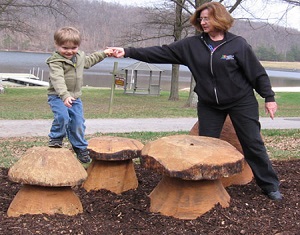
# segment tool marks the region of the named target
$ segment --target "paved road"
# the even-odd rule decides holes
[[[117,133],[132,132],[151,131],[155,132],[166,131],[189,131],[198,120],[195,118],[165,118],[161,119],[157,118],[149,118],[145,119],[90,119],[86,120],[86,134],[103,133]],[[0,138],[11,137],[47,136],[51,125],[52,120],[0,120]],[[300,118],[280,118],[278,117],[273,120],[269,118],[260,118],[262,129],[300,129]]]

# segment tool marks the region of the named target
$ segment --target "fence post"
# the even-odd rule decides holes
[[[113,114],[112,113],[113,100],[115,88],[115,78],[117,74],[118,62],[114,62],[114,67],[112,73],[112,77],[111,92],[110,96],[109,111],[109,115]]]

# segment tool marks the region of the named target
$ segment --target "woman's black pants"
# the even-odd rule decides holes
[[[224,108],[220,107],[207,105],[200,102],[198,102],[198,109],[197,109],[199,125],[199,135],[204,136],[219,138],[227,115],[229,115],[237,135],[242,147],[245,159],[251,168],[258,186],[265,192],[277,191],[279,187],[279,180],[273,168],[260,133],[260,129],[258,103],[254,95],[253,96],[249,96],[233,105]]]

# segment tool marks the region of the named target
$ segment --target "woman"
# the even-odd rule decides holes
[[[244,38],[228,32],[232,25],[234,20],[223,5],[217,2],[209,2],[200,6],[191,17],[190,21],[202,34],[186,38],[168,45],[143,48],[128,48],[112,47],[115,57],[129,57],[149,63],[166,63],[186,65],[192,73],[196,82],[195,91],[198,96],[198,104],[197,111],[199,123],[199,135],[219,138],[226,116],[229,115],[243,149],[244,155],[253,172],[257,184],[268,197],[273,200],[281,200],[282,196],[279,190],[279,181],[270,161],[260,134],[260,129],[258,105],[253,89],[262,97],[265,98],[265,110],[273,120],[277,107],[268,75],[256,57],[251,48]]]

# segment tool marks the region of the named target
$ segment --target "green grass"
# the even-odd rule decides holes
[[[195,108],[183,108],[188,98],[188,92],[180,92],[180,101],[179,102],[168,101],[169,92],[162,92],[160,96],[149,96],[131,95],[123,94],[123,90],[116,90],[114,97],[111,116],[109,113],[110,93],[110,89],[92,88],[84,88],[83,91],[82,99],[84,107],[85,118],[89,119],[102,118],[147,118],[154,117],[158,118],[165,117],[196,117],[196,113]],[[0,95],[1,102],[0,111],[0,119],[10,119],[14,120],[21,119],[52,119],[52,113],[47,103],[46,88],[7,88],[5,93]]]
[[[0,137],[0,167],[9,167],[21,157],[26,150],[32,147],[37,146],[46,146],[48,138],[44,137],[32,137],[28,138],[24,137],[19,137],[21,138],[13,138],[1,139]]]
[[[48,137],[18,137],[14,138],[0,138],[0,167],[8,168],[14,164],[25,152],[29,148],[37,146],[48,146]],[[148,142],[165,136],[179,134],[187,134],[187,132],[133,132],[131,133],[110,133],[104,135],[117,136],[127,138],[137,139],[138,140],[145,144]],[[86,135],[87,140],[94,137],[103,136],[104,134],[97,133],[92,135]],[[66,139],[64,142],[64,147],[69,148],[71,147],[69,142]]]
[[[283,160],[300,159],[300,151],[299,147],[300,143],[300,129],[294,129],[292,130],[262,130],[262,134],[270,157],[273,160]],[[24,154],[26,150],[34,146],[47,146],[48,137],[20,137],[14,138],[0,139],[0,167],[9,168],[15,162]],[[188,134],[188,132],[141,132],[123,133],[95,134],[86,136],[87,140],[91,139],[91,138],[105,135],[116,136],[135,139],[140,141],[144,144],[162,137],[171,135],[184,134]],[[71,147],[68,141],[64,142],[66,148]]]
[[[92,88],[84,88],[82,97],[86,119],[105,118],[162,118],[166,117],[170,118],[175,117],[196,117],[196,107],[189,108],[185,107],[189,93],[185,91],[179,92],[180,101],[169,101],[169,92],[163,90],[160,96],[147,96],[123,94],[123,90],[116,90],[114,97],[111,116],[109,113],[110,89]],[[39,88],[27,87],[25,88],[6,88],[6,92],[0,95],[0,119],[22,120],[23,119],[52,119],[52,113],[47,103],[47,92],[46,88]],[[281,92],[276,94],[276,98],[279,108],[276,115],[280,117],[295,117],[300,116],[299,102],[300,98],[300,93],[295,93]],[[258,97],[260,108],[260,116],[266,116],[264,110],[264,100]]]
[[[262,130],[262,134],[264,138],[265,144],[269,153],[271,159],[282,160],[300,159],[300,131],[299,129],[285,130],[278,130],[274,129],[276,130]]]
[[[196,117],[196,108],[184,108],[189,94],[188,92],[180,92],[180,100],[175,102],[173,101],[168,101],[169,92],[163,91],[160,96],[141,96],[125,95],[122,90],[116,90],[114,98],[113,111],[112,115],[109,115],[110,90],[97,88],[84,88],[82,99],[84,104],[85,114],[85,118],[89,119],[94,118],[142,118],[187,117]],[[46,88],[37,88],[28,87],[24,88],[6,88],[6,92],[0,95],[0,119],[52,119],[52,114],[47,103]],[[300,134],[300,130],[297,129],[293,130],[261,130],[271,159],[281,160],[300,159],[300,150],[299,146]],[[10,167],[18,158],[22,156],[27,149],[34,146],[47,146],[48,137],[22,137],[14,138],[0,139],[0,167]],[[287,117],[300,117],[300,111],[299,107],[300,93],[295,93],[281,92],[276,94],[276,98],[279,108],[276,116]],[[185,134],[188,132],[134,132],[132,133],[113,133],[107,135],[112,135],[140,140],[144,144],[155,139],[168,135],[179,134]],[[260,108],[260,114],[262,117],[266,116],[264,112],[264,100],[258,97]],[[86,139],[101,135],[100,133],[93,135],[88,135]]]
[[[300,115],[300,107],[299,103],[300,97],[300,92],[277,92],[275,97],[278,105],[278,110],[276,114],[276,116],[281,117],[299,117]],[[264,99],[261,98],[257,96],[259,103],[260,107],[260,116],[266,116],[264,113]]]

